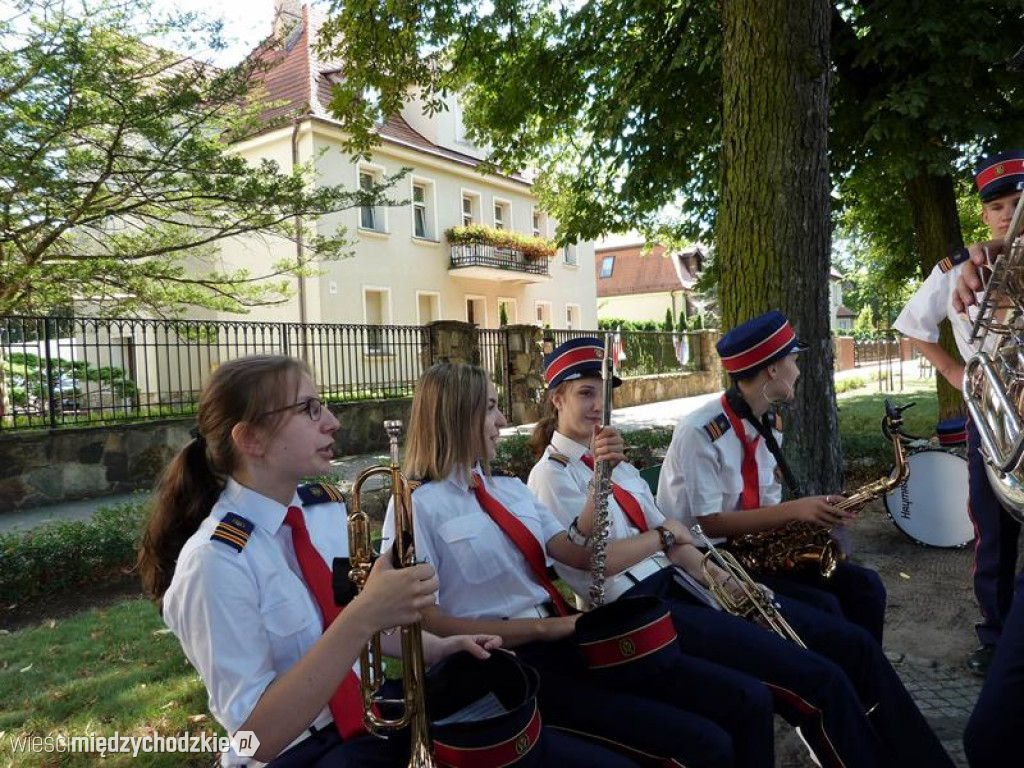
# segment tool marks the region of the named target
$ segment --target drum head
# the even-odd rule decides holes
[[[974,528],[968,514],[968,475],[967,462],[963,457],[941,450],[923,450],[908,456],[909,476],[903,484],[884,498],[885,507],[893,523],[913,540],[921,544],[936,547],[962,547],[974,538]]]

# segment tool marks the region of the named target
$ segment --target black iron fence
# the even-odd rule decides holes
[[[427,329],[416,326],[324,325],[262,322],[29,317],[2,317],[0,327],[0,429],[50,427],[178,416],[193,413],[203,384],[209,373],[226,360],[257,353],[290,354],[310,362],[325,400],[334,401],[410,396],[428,355]]]
[[[315,372],[317,386],[327,402],[410,396],[431,355],[427,327],[222,321],[39,317],[0,317],[0,430],[89,425],[194,414],[199,394],[209,374],[229,359],[260,353],[288,354],[306,360]],[[623,331],[615,339],[623,377],[702,369],[698,335]],[[490,372],[506,414],[510,411],[508,334],[502,329],[477,329],[480,364]],[[604,332],[544,330],[545,343],[556,344],[574,336],[599,334]]]
[[[609,331],[564,330],[544,329],[545,342],[554,347],[570,339],[586,336],[596,336],[603,339],[607,335],[611,338],[613,354],[618,360],[620,377],[631,377],[704,370],[706,365],[701,355],[700,332],[693,332]]]

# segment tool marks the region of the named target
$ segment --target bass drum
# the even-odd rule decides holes
[[[904,533],[919,544],[944,548],[961,547],[973,540],[975,533],[968,512],[968,471],[966,458],[943,450],[926,449],[911,454],[907,459],[909,475],[901,485],[884,497],[885,507],[892,522]]]

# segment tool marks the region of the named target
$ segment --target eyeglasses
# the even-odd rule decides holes
[[[260,414],[261,418],[292,409],[299,409],[299,412],[305,412],[309,417],[311,421],[316,422],[321,418],[323,404],[321,400],[317,398],[309,398],[309,399],[268,411]]]

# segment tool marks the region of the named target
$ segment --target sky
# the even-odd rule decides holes
[[[236,63],[263,38],[270,34],[273,20],[274,0],[194,0],[154,0],[154,7],[159,10],[174,10],[203,13],[212,18],[222,17],[224,21],[224,38],[229,47],[212,55],[211,60],[219,66],[227,66]]]

